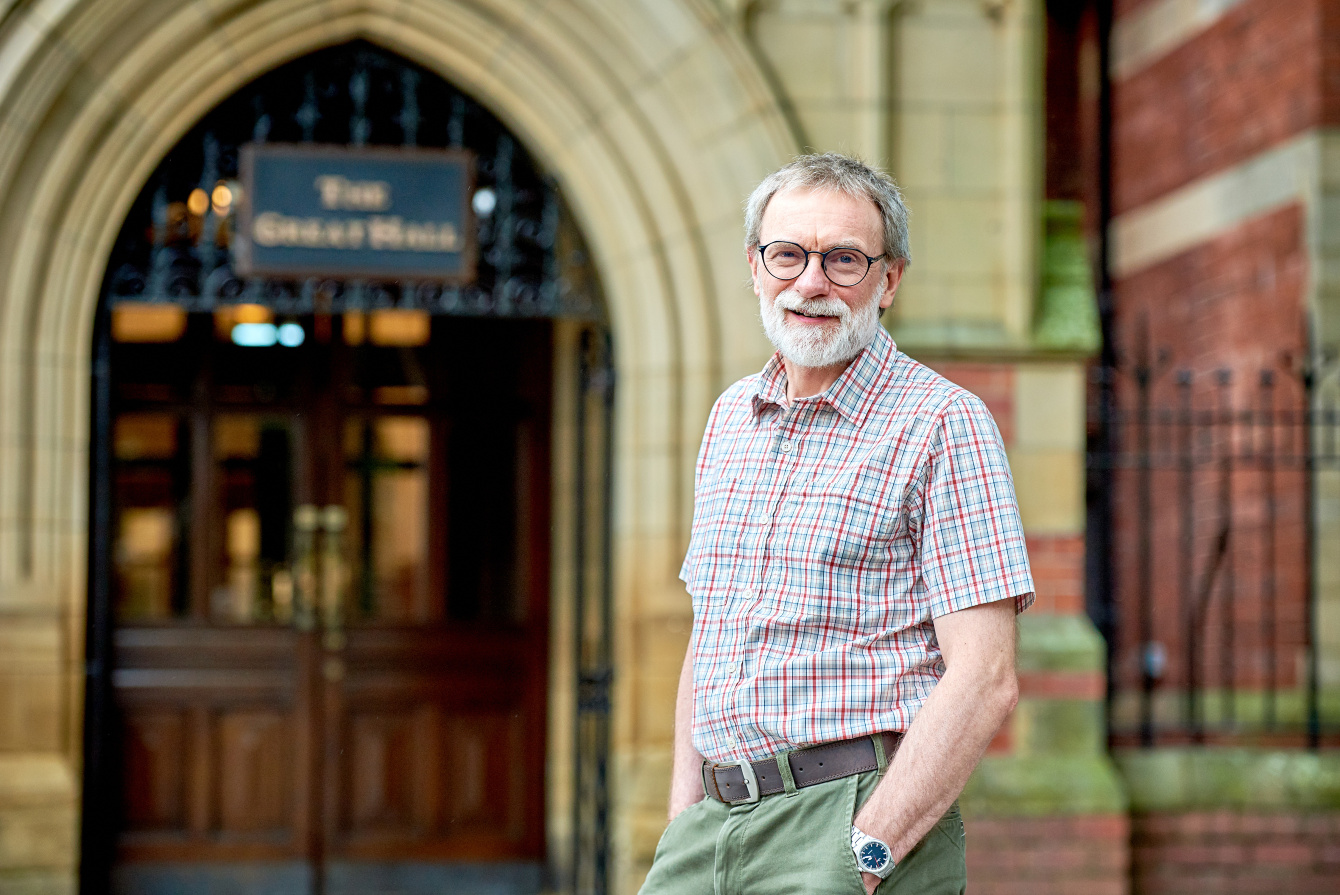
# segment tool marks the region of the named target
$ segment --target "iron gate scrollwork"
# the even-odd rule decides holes
[[[265,304],[281,315],[400,308],[447,315],[603,318],[603,306],[589,274],[588,254],[556,188],[496,116],[432,72],[362,41],[318,51],[267,73],[213,109],[168,153],[131,209],[117,241],[104,288],[108,300],[170,303],[194,311],[210,311],[223,304]],[[238,276],[232,258],[241,146],[248,143],[329,144],[342,146],[468,149],[477,156],[473,205],[478,223],[479,263],[474,282],[454,286],[428,280],[381,281],[312,276],[298,279]]]

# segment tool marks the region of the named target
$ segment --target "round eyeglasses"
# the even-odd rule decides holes
[[[796,243],[784,241],[776,241],[757,246],[767,273],[780,280],[792,280],[798,278],[808,266],[809,255],[819,255],[823,272],[832,283],[839,286],[854,286],[862,281],[875,261],[881,260],[885,255],[869,256],[856,249],[848,247],[836,247],[824,252],[808,251]]]

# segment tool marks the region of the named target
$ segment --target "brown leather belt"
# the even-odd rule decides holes
[[[702,776],[707,795],[726,804],[755,803],[760,797],[783,792],[784,786],[779,762],[783,757],[788,761],[795,786],[801,788],[868,771],[878,768],[873,736],[882,738],[886,762],[891,761],[902,737],[900,733],[884,733],[819,745],[751,762],[744,761],[721,764],[703,761]]]

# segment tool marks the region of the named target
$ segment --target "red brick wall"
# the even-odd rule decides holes
[[[1132,820],[1133,888],[1135,895],[1244,895],[1260,893],[1303,895],[1340,892],[1340,812],[1301,814],[1248,814],[1226,811],[1182,814],[1136,814]]]
[[[1083,534],[1060,536],[1027,536],[1027,546],[1036,592],[1036,601],[1032,611],[1059,614],[1081,614],[1084,610],[1084,576],[1085,546]]]
[[[1001,363],[975,363],[956,361],[940,361],[931,359],[922,361],[949,380],[971,392],[983,400],[994,419],[1004,442],[1008,447],[1013,440],[1014,369],[1012,365]]]
[[[1323,115],[1325,123],[1329,125],[1340,123],[1340,41],[1335,40],[1335,35],[1340,35],[1340,0],[1321,0],[1321,34],[1326,37],[1322,41],[1322,73]]]
[[[969,886],[967,890],[975,895],[1124,895],[1129,892],[1129,827],[1127,817],[1120,815],[1040,818],[970,818],[965,821]]]
[[[1261,368],[1274,368],[1299,358],[1305,349],[1304,293],[1307,269],[1303,208],[1295,204],[1255,219],[1183,253],[1120,280],[1116,285],[1114,326],[1117,348],[1124,356],[1122,365],[1129,368],[1147,348],[1149,358],[1166,351],[1165,365],[1172,369],[1185,367],[1204,375],[1227,367],[1254,384],[1254,376]]]
[[[1129,820],[1121,815],[1043,818],[970,818],[966,820],[969,890],[976,895],[1179,895],[1331,895],[1340,891],[1340,811],[1303,814],[1248,814],[1224,811],[1181,814],[1136,814]]]
[[[1322,8],[1334,0],[1245,0],[1190,40],[1113,85],[1113,198],[1116,215],[1139,206],[1205,174],[1230,167],[1324,122]]]

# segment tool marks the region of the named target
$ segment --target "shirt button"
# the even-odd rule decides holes
[[[789,453],[792,448],[792,443],[787,440],[783,440],[780,445],[780,448],[783,453]]]

